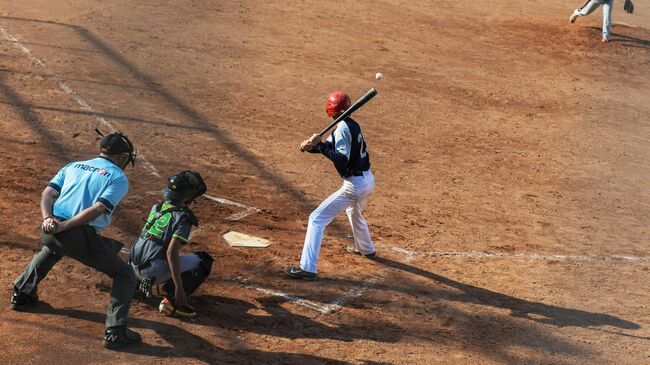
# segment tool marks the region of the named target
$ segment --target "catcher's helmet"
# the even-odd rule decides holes
[[[341,114],[350,107],[351,104],[349,96],[345,93],[341,91],[333,91],[329,96],[327,100],[326,107],[326,112],[329,117],[334,117]]]
[[[206,192],[207,188],[204,181],[199,173],[194,171],[186,170],[172,176],[168,180],[168,186],[164,191],[164,199],[173,203],[183,203],[187,205],[191,203],[196,198]]]

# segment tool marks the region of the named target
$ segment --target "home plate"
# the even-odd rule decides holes
[[[231,231],[223,235],[224,238],[228,245],[232,247],[250,247],[263,248],[267,247],[272,244],[270,241],[265,239],[253,236],[238,232]]]

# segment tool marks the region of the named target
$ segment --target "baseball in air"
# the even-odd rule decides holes
[[[383,74],[381,72],[377,72],[379,73],[376,73],[375,77],[378,81],[379,80],[383,78]]]

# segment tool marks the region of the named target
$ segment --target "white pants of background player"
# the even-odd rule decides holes
[[[341,212],[346,211],[349,220],[352,227],[356,249],[365,254],[375,253],[375,248],[367,224],[362,214],[367,198],[374,188],[374,178],[373,173],[369,170],[364,172],[362,176],[354,176],[344,179],[341,188],[332,194],[313,211],[310,216],[304,244],[300,262],[301,269],[308,272],[316,273],[320,248],[325,228]]]
[[[574,14],[581,17],[586,16],[590,14],[602,5],[603,9],[603,21],[602,34],[604,39],[609,38],[611,31],[611,24],[612,12],[613,4],[614,0],[590,0],[586,5],[581,8],[575,10]]]

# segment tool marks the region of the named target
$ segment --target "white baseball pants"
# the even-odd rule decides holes
[[[308,272],[316,273],[319,253],[325,228],[341,212],[346,211],[349,220],[352,227],[355,245],[362,254],[375,253],[375,245],[371,238],[367,224],[362,214],[367,198],[374,188],[374,178],[373,173],[369,170],[364,172],[362,176],[354,176],[344,179],[341,188],[332,194],[315,209],[310,215],[304,244],[300,262],[301,269]]]
[[[602,33],[604,37],[609,37],[611,33],[611,25],[612,11],[614,0],[591,0],[583,7],[575,10],[575,14],[582,17],[590,14],[602,5],[603,9],[603,22]]]

